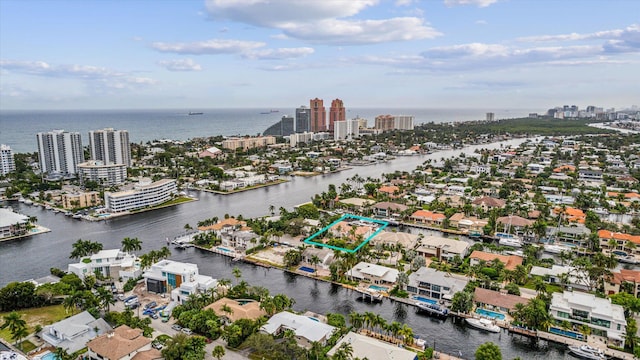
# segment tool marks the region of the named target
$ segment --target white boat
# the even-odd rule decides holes
[[[33,205],[33,201],[29,199],[25,199],[24,202],[25,205]]]
[[[383,299],[383,294],[379,291],[373,289],[360,287],[357,287],[355,290],[359,293],[360,293],[363,300],[367,300],[367,299],[373,302],[381,302]]]
[[[425,312],[431,315],[439,317],[447,317],[448,315],[448,309],[437,304],[434,304],[421,301],[417,301],[415,304],[419,311]]]
[[[518,237],[514,235],[507,233],[496,233],[495,236],[499,239],[498,243],[503,246],[520,247],[523,245],[522,240]]]
[[[490,332],[499,333],[502,329],[492,321],[488,319],[480,318],[482,319],[470,318],[466,318],[465,321],[471,326],[478,329]]]
[[[544,246],[544,252],[549,253],[555,254],[559,254],[564,251],[564,252],[568,252],[572,249],[566,246],[551,244],[547,244],[545,245]]]
[[[630,264],[639,264],[640,262],[634,255],[629,255],[625,256],[616,256],[617,261],[621,263]]]
[[[588,345],[582,345],[580,346],[569,346],[570,353],[578,357],[585,359],[595,360],[606,359],[604,352],[600,349],[592,347]]]

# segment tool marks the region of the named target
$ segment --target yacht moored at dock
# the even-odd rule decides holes
[[[499,333],[501,331],[500,327],[490,320],[482,318],[481,319],[471,318],[466,318],[465,320],[467,324],[477,329],[495,333]]]
[[[424,312],[430,315],[438,317],[447,317],[449,313],[448,309],[438,304],[434,304],[421,301],[417,301],[415,304],[419,312]]]
[[[579,346],[570,346],[568,347],[571,354],[580,358],[585,359],[595,360],[606,359],[603,351],[597,348],[592,347],[588,345],[583,345]]]
[[[522,247],[523,244],[521,239],[519,237],[512,234],[506,233],[496,233],[495,236],[499,239],[498,243],[503,246]]]

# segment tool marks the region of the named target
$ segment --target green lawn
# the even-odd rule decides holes
[[[35,326],[39,324],[43,327],[61,320],[69,316],[62,305],[55,305],[38,308],[35,308],[18,310],[18,313],[22,314],[22,318],[27,322],[28,330],[31,334],[34,330]],[[0,337],[10,342],[11,342],[11,334],[8,329],[0,330]],[[2,312],[0,315],[0,319],[3,319],[9,312]],[[3,324],[5,320],[1,320]]]

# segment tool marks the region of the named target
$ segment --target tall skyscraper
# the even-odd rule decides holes
[[[0,147],[0,175],[6,175],[15,170],[15,164],[13,152],[9,145],[1,144]]]
[[[315,98],[315,99],[310,100],[311,118],[311,132],[323,132],[327,130],[326,123],[326,111],[322,99]]]
[[[310,123],[311,116],[311,109],[307,108],[307,107],[303,105],[296,109],[295,116],[295,133],[302,133],[311,131],[311,121]]]
[[[339,99],[332,100],[329,116],[329,131],[332,132],[334,131],[334,123],[337,121],[346,121],[346,111],[344,107],[343,101]]]
[[[116,164],[118,165],[123,164],[127,166],[131,166],[131,149],[128,131],[124,130],[115,130],[112,128],[105,128],[105,129],[93,131],[89,131],[89,140],[91,159],[94,160],[101,160],[105,165]]]
[[[351,140],[359,137],[359,126],[360,122],[359,119],[350,119],[352,120],[338,121],[334,122],[334,140],[338,141],[339,140]]]
[[[84,162],[84,156],[81,138],[79,132],[66,132],[63,130],[54,130],[50,132],[42,132],[37,134],[40,170],[44,173],[53,174],[70,175],[77,174],[77,164]]]

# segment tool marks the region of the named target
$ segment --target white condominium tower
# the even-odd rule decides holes
[[[52,130],[54,131],[37,133],[38,148],[40,169],[43,173],[68,175],[77,173],[77,164],[84,162],[84,154],[80,134],[77,132],[66,132],[63,130]]]
[[[112,128],[105,128],[105,129],[93,131],[89,131],[89,143],[91,158],[93,160],[100,160],[106,165],[113,164],[131,166],[131,150],[128,131],[124,130],[115,130]]]
[[[10,146],[1,143],[0,148],[0,175],[4,176],[15,170],[15,165],[14,156]]]

